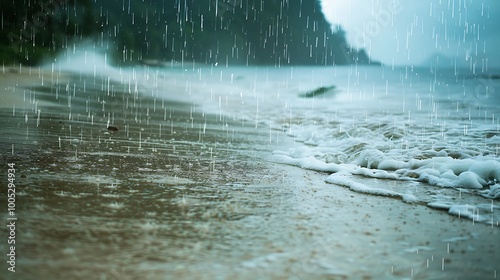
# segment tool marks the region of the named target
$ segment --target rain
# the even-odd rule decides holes
[[[0,2],[0,159],[0,192],[3,224],[0,241],[2,279],[475,279],[496,279],[498,274],[500,207],[500,68],[499,3],[492,1],[450,0],[409,2],[393,0],[364,1],[302,0],[109,0],[7,0]]]

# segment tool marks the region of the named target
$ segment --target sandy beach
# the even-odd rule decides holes
[[[498,224],[479,223],[419,204],[407,204],[400,199],[356,193],[344,187],[326,183],[327,174],[273,162],[273,151],[278,149],[295,148],[298,144],[283,131],[273,130],[274,140],[270,141],[270,128],[242,122],[227,115],[206,113],[202,105],[152,97],[127,85],[95,77],[28,68],[6,67],[0,74],[0,115],[1,181],[0,196],[3,224],[8,222],[7,204],[8,164],[15,163],[15,272],[8,272],[8,227],[2,226],[0,243],[2,279],[414,279],[497,279],[500,275],[500,237]],[[366,185],[397,189],[402,182],[370,178],[355,178]],[[436,188],[436,192],[459,200],[468,195]],[[412,181],[407,184],[426,184]]]

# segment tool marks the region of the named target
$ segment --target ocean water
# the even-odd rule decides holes
[[[152,94],[190,102],[210,112],[228,116],[246,126],[269,128],[269,143],[275,145],[274,161],[326,173],[325,180],[330,183],[347,187],[356,192],[400,198],[407,203],[416,203],[447,211],[451,214],[498,226],[500,215],[500,208],[496,202],[500,195],[500,163],[498,158],[500,151],[500,79],[494,70],[478,72],[467,69],[450,69],[367,67],[350,66],[344,67],[229,67],[193,66],[171,67],[164,69],[146,68],[142,74],[142,83]],[[298,144],[293,147],[280,146],[282,131]],[[397,188],[387,180],[400,181]]]

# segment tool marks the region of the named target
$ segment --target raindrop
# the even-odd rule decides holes
[[[40,124],[40,120],[41,110],[38,110],[37,117],[37,126],[38,128]]]

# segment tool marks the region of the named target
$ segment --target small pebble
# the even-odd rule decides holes
[[[119,130],[117,126],[113,125],[110,125],[107,127],[108,131],[113,132],[118,132]]]

